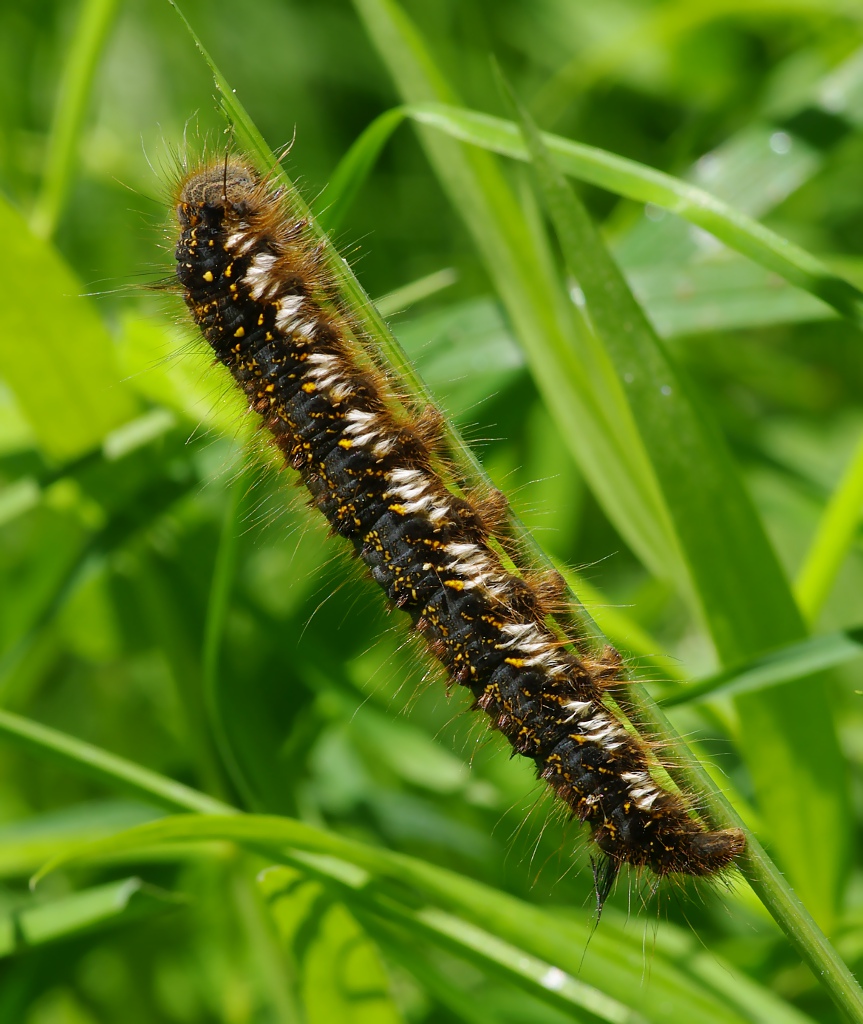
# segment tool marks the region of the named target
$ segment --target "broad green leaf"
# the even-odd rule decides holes
[[[751,122],[697,160],[684,177],[750,217],[760,217],[780,204],[822,169],[830,154],[859,121],[860,98],[863,93],[863,51],[858,49],[840,64],[790,96],[773,96],[765,115],[773,120]],[[663,212],[655,209],[651,218],[641,218],[620,240],[615,251],[624,266],[648,266],[658,250],[675,262],[687,262],[703,254],[705,238],[692,231],[679,219],[657,216]],[[800,76],[786,66],[800,57],[795,53],[775,69],[773,78],[781,77],[797,85]],[[813,139],[806,139],[807,124]]]
[[[0,196],[0,232],[5,241],[4,288],[17,299],[6,307],[0,341],[0,373],[13,392],[46,455],[58,461],[68,460],[98,446],[108,432],[136,415],[136,406],[117,369],[111,339],[90,301],[82,297],[83,287],[50,244],[34,236],[19,213]]]
[[[392,1000],[389,981],[377,948],[344,905],[330,896],[326,889],[297,870],[286,867],[270,867],[259,875],[258,883],[277,927],[281,941],[296,964],[299,976],[298,988],[308,1024],[329,1024],[334,1021],[350,1024],[395,1024],[403,1019]]]
[[[774,272],[755,266],[741,258],[692,264],[682,267],[678,264],[664,263],[629,268],[626,279],[658,334],[665,337],[769,326],[773,324],[834,318],[836,311],[808,293],[790,285]]]
[[[219,371],[214,372],[207,345],[190,331],[166,330],[165,324],[136,314],[124,320],[117,350],[122,371],[132,387],[145,399],[177,412],[200,429],[215,429],[232,438],[245,436],[251,429],[246,413],[246,405],[240,393],[234,388],[219,385]]]

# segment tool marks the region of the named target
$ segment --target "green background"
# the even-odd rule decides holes
[[[0,7],[0,226],[4,242],[0,374],[0,959],[0,1022],[536,1021],[835,1021],[839,1012],[742,879],[712,887],[622,879],[593,934],[592,878],[585,839],[442,679],[283,475],[230,387],[185,323],[182,302],[162,286],[171,276],[170,194],[178,160],[228,145],[211,72],[168,3],[92,1]],[[841,3],[448,2],[188,3],[182,11],[272,148],[294,141],[284,165],[333,237],[440,403],[546,552],[559,562],[636,679],[648,683],[852,970],[863,957],[863,893],[857,848],[863,727],[860,705],[863,464],[859,293],[827,275],[863,282],[863,17]],[[639,194],[608,168],[591,175],[560,162],[601,233],[600,240],[533,141],[535,168],[453,140],[456,136],[507,149],[457,107],[513,118],[491,56],[540,128],[691,181],[726,202],[724,245],[682,216],[642,167]],[[31,893],[26,880],[49,859],[100,839],[99,856],[52,873]],[[166,810],[229,811],[257,814],[246,826],[160,818]],[[394,115],[350,149],[378,115],[405,102],[420,132]],[[64,749],[62,735],[32,731],[31,719],[91,745]],[[138,824],[150,845],[108,838]],[[752,216],[801,250],[758,236]],[[642,309],[607,260],[604,238]]]

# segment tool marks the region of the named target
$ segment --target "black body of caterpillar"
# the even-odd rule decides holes
[[[744,847],[739,830],[710,831],[690,815],[686,802],[653,781],[646,744],[626,729],[602,701],[602,690],[617,669],[593,665],[568,651],[547,624],[541,596],[533,586],[507,571],[490,545],[482,515],[470,502],[451,493],[434,467],[432,450],[417,422],[394,413],[381,375],[357,365],[340,326],[340,316],[305,224],[287,216],[278,191],[241,160],[232,159],[190,172],[179,184],[175,201],[180,233],[176,248],[177,273],[189,310],[220,361],[228,367],[289,464],[298,472],[333,531],[348,539],[392,603],[406,611],[452,679],[470,690],[475,701],[519,753],[534,760],[538,774],[591,830],[594,841],[607,859],[595,873],[600,909],[620,865],[648,866],[657,874],[712,875],[727,868]]]

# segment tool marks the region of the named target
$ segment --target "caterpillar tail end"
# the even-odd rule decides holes
[[[600,920],[604,905],[613,887],[618,874],[620,865],[618,861],[606,855],[599,857],[591,857],[590,861],[592,869],[596,902],[596,925]]]

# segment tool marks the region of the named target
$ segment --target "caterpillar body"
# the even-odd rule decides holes
[[[588,824],[601,857],[594,869],[600,909],[622,864],[649,868],[657,874],[713,875],[731,866],[745,843],[738,829],[710,831],[692,815],[685,799],[659,785],[651,774],[648,746],[622,724],[603,700],[603,689],[619,675],[616,663],[599,665],[572,652],[548,624],[541,589],[508,571],[490,541],[490,529],[478,505],[451,492],[438,469],[428,425],[395,407],[384,375],[358,362],[347,339],[344,320],[306,222],[290,217],[281,190],[241,158],[233,157],[188,171],[177,185],[175,203],[179,234],[176,246],[177,276],[190,312],[219,361],[228,368],[289,465],[295,469],[335,533],[347,539],[392,603],[410,614],[414,626],[453,681],[465,687],[517,753],[534,760],[537,771],[577,818]]]

